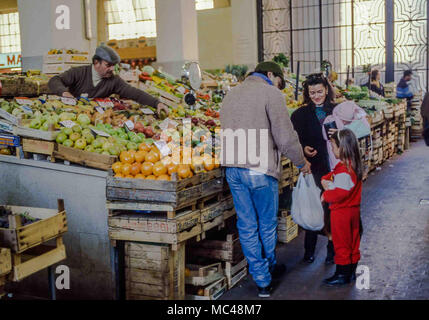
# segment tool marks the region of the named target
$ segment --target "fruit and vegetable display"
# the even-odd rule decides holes
[[[0,228],[9,228],[9,215],[13,215],[11,211],[2,206],[0,206]],[[30,216],[28,212],[24,212],[19,214],[21,218],[21,225],[24,226],[31,224],[40,220],[40,219]]]
[[[179,180],[190,178],[196,174],[210,171],[219,167],[219,162],[218,158],[212,156],[210,152],[200,155],[200,149],[188,147],[181,148],[178,143],[167,156],[163,156],[158,147],[154,144],[144,143],[139,144],[137,151],[133,149],[126,151],[122,151],[120,155],[120,161],[113,164],[112,168],[116,178],[121,178],[155,180],[169,181],[175,178]]]
[[[105,99],[88,99],[83,97],[73,99],[44,95],[37,98],[24,98],[2,99],[0,103],[1,110],[20,120],[19,126],[35,130],[52,131],[56,132],[56,142],[61,145],[83,151],[118,157],[126,152],[133,154],[137,152],[143,153],[139,149],[141,145],[148,145],[152,149],[159,151],[155,144],[159,142],[167,144],[171,154],[156,159],[151,152],[148,161],[127,163],[138,167],[137,163],[150,162],[155,164],[162,159],[165,167],[178,149],[189,147],[193,155],[205,152],[213,159],[216,151],[212,144],[214,134],[216,129],[220,127],[219,113],[220,109],[220,104],[211,101],[211,96],[196,91],[196,108],[190,108],[183,102],[183,98],[190,90],[186,83],[177,82],[169,75],[155,70],[147,66],[144,71],[146,77],[144,81],[147,86],[144,90],[151,94],[164,98],[175,97],[174,103],[169,108],[169,116],[162,111],[160,115],[155,108],[141,105],[133,101],[120,99],[113,97]],[[197,156],[195,161],[176,161],[177,166],[182,165],[179,169],[178,179],[185,178],[200,172],[212,170],[206,155],[201,162]],[[157,164],[153,174],[147,174],[148,170],[140,172],[145,178],[151,176],[166,178],[156,170],[161,164]],[[130,176],[125,166],[123,177]],[[189,136],[189,142],[184,142],[184,135]],[[184,121],[190,126],[185,127]],[[197,166],[200,161],[203,166]],[[142,159],[137,156],[137,161]]]

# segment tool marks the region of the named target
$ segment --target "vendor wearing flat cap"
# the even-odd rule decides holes
[[[162,109],[168,114],[168,107],[161,103],[158,99],[143,91],[131,86],[118,76],[112,74],[116,64],[120,63],[120,57],[112,48],[102,45],[97,48],[94,56],[92,65],[72,68],[65,72],[50,79],[49,84],[50,93],[65,97],[78,97],[85,93],[91,98],[106,98],[113,94],[117,94],[124,98],[133,100],[143,105],[147,105],[156,108],[159,114]]]

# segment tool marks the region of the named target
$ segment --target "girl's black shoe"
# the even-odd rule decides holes
[[[323,283],[330,286],[341,286],[347,284],[351,282],[351,265],[337,265],[335,274],[331,277],[324,280]]]

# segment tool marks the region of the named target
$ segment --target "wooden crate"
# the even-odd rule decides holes
[[[31,248],[20,253],[12,253],[13,269],[12,276],[12,280],[16,282],[20,281],[29,276],[63,260],[66,259],[66,255],[65,246],[64,247],[62,236],[58,236],[56,239],[56,246],[50,246],[42,244]]]
[[[244,257],[238,236],[238,234],[228,234],[225,240],[211,240],[207,239],[196,243],[189,244],[190,247],[192,247],[192,255],[197,257],[203,257],[217,260],[222,261],[234,263],[241,261]]]
[[[9,248],[0,248],[0,276],[3,276],[11,272],[12,268],[11,252]]]
[[[296,224],[293,220],[291,215],[290,214],[285,217],[279,217],[278,220],[278,230],[286,231],[287,230],[294,227]]]
[[[46,131],[35,129],[24,127],[22,125],[16,125],[13,130],[13,134],[18,136],[31,138],[43,140],[48,141],[55,141],[56,138],[60,131],[56,131],[54,130],[50,131]],[[25,122],[29,120],[21,120],[20,123],[21,124]]]
[[[202,237],[202,239],[205,239],[205,232],[216,227],[220,228],[224,226],[224,218],[225,206],[227,202],[222,201],[222,193],[218,193],[213,195],[206,197],[198,201],[198,205],[201,210]]]
[[[53,154],[56,159],[60,159],[69,161],[73,163],[77,163],[83,166],[85,166],[103,170],[110,170],[112,166],[119,158],[115,156],[104,155],[91,152],[85,151],[74,148],[68,147],[58,144],[58,149]]]
[[[206,286],[223,278],[223,270],[222,265],[219,261],[219,263],[211,264],[207,266],[196,265],[190,264],[186,265],[185,276],[185,284],[196,286]]]
[[[235,264],[233,264],[229,262],[225,262],[225,275],[227,279],[228,286],[228,290],[232,288],[247,275],[247,260],[245,257],[243,260]]]
[[[155,299],[168,300],[183,300],[185,296],[185,245],[181,243],[177,251],[172,250],[170,245],[156,245],[147,243],[125,242],[125,262],[126,298],[129,300],[151,300]]]
[[[209,172],[198,174],[191,178],[180,180],[175,179],[171,181],[151,181],[139,179],[133,179],[115,178],[112,176],[107,177],[107,185],[106,196],[109,201],[121,201],[148,202],[156,204],[170,204],[173,209],[184,205],[210,195],[215,194],[223,190],[223,173],[220,168]]]
[[[186,210],[177,215],[174,219],[168,219],[165,214],[161,213],[148,214],[128,213],[109,217],[109,237],[113,240],[136,241],[157,243],[166,244],[171,244],[173,249],[176,249],[179,243],[194,237],[198,237],[201,233],[201,212],[194,207],[192,209]]]
[[[12,214],[9,218],[9,228],[0,228],[0,246],[10,248],[13,252],[20,253],[30,248],[34,247],[59,236],[67,232],[67,218],[63,202],[59,200],[59,206],[58,210],[54,209],[46,209],[29,207],[9,206],[4,206],[7,210],[11,210]],[[24,226],[21,225],[21,218],[18,214],[26,212],[31,216],[42,220],[40,220],[28,225]]]
[[[24,153],[24,154],[29,153],[41,154],[46,155],[51,157],[51,162],[55,162],[55,158],[53,154],[55,150],[56,146],[56,143],[51,141],[36,140],[32,139],[23,138],[22,141],[22,149]],[[27,154],[26,157],[27,159]]]
[[[186,294],[186,299],[189,300],[216,300],[220,298],[226,291],[227,289],[227,285],[226,278],[224,277],[204,288],[198,290],[202,290],[202,291],[201,295],[191,294]]]
[[[290,242],[298,236],[298,225],[293,226],[293,227],[286,230],[278,230],[278,241],[284,243],[288,243]]]

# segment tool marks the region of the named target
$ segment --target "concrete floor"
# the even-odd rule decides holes
[[[325,287],[321,285],[322,280],[334,272],[335,266],[324,266],[327,240],[325,237],[319,236],[316,252],[316,260],[312,265],[302,264],[304,231],[290,243],[279,245],[277,255],[280,262],[286,264],[288,270],[271,296],[272,300],[295,299],[352,299],[356,300],[377,299],[429,299],[429,204],[419,206],[421,199],[429,199],[429,149],[422,140],[411,145],[411,149],[385,163],[380,170],[372,173],[364,184],[362,199],[362,215],[364,234],[361,243],[361,259],[360,264],[369,267],[370,281],[369,289],[359,289],[354,285],[338,288]],[[256,287],[250,275],[227,293],[220,299],[225,300],[258,300]]]

